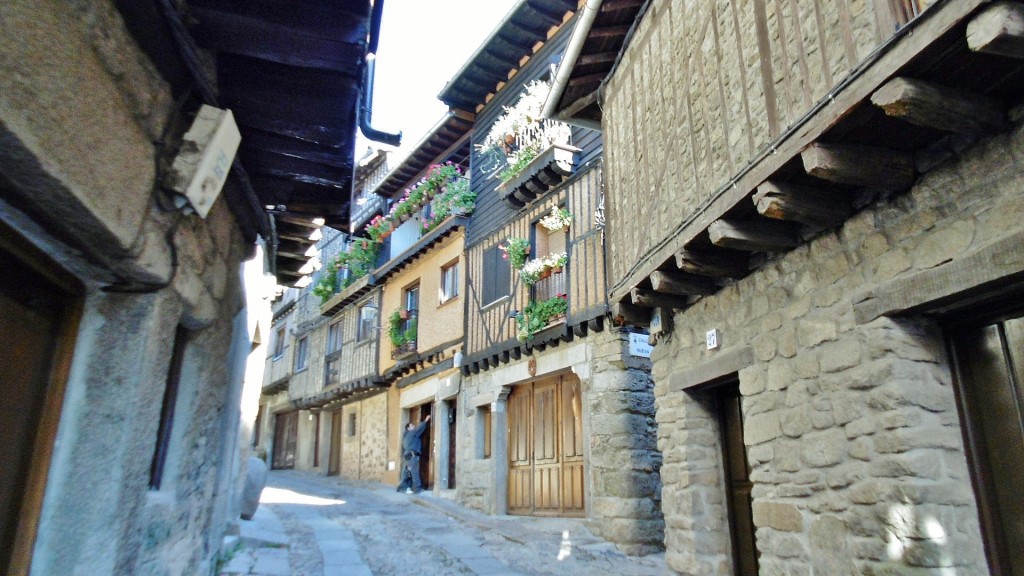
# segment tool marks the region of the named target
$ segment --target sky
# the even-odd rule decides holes
[[[397,156],[403,156],[442,118],[448,108],[436,98],[447,82],[453,77],[519,0],[385,0],[384,11],[376,62],[372,127],[388,132],[403,131],[402,145]],[[362,139],[356,149],[358,158],[367,145],[382,146]]]

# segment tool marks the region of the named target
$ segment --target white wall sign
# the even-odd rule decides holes
[[[630,355],[639,357],[650,358],[652,350],[652,347],[649,343],[649,339],[648,335],[644,334],[631,333],[629,336],[629,351]]]

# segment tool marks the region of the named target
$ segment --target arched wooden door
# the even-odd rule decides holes
[[[515,387],[508,398],[509,416],[509,513],[525,515],[582,516],[584,512],[584,468],[580,381],[575,375],[569,374],[543,379]]]

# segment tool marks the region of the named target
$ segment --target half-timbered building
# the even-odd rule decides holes
[[[545,109],[550,117],[603,127],[608,288],[616,322],[649,326],[656,341],[653,358],[668,565],[684,574],[1022,574],[1020,476],[1024,469],[1021,294],[1024,289],[1024,128],[1021,123],[1024,88],[1024,6],[1021,2],[764,0],[711,2],[598,0],[586,3]]]
[[[629,355],[629,333],[605,325],[607,307],[602,208],[604,175],[600,132],[539,120],[540,106],[549,89],[553,68],[566,45],[578,2],[529,0],[519,3],[439,96],[450,108],[474,113],[470,183],[477,206],[466,227],[465,343],[461,361],[462,382],[456,417],[460,434],[456,496],[462,503],[492,513],[593,518],[593,528],[628,552],[641,553],[661,548],[662,526],[659,497],[660,456],[654,446],[653,398],[646,358]]]

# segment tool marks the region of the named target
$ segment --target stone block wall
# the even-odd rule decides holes
[[[32,555],[33,574],[206,574],[212,570],[228,522],[238,428],[241,380],[230,351],[251,349],[243,323],[233,322],[244,305],[239,266],[248,250],[223,194],[205,219],[173,210],[159,183],[157,159],[176,127],[172,91],[127,31],[114,2],[103,0],[75,2],[13,0],[0,5],[0,221],[49,260],[41,265],[61,268],[81,282],[81,319],[72,338],[73,351],[55,435],[40,440],[53,446],[53,455],[43,467],[46,483]],[[179,327],[186,330],[178,397],[159,489],[149,486],[174,338]]]
[[[659,445],[665,461],[662,469],[667,556],[669,567],[682,574],[731,574],[731,565],[717,417],[710,396],[690,377],[708,367],[740,349],[749,348],[748,361],[731,365],[738,377],[743,412],[744,442],[751,469],[753,512],[761,574],[847,574],[988,573],[942,327],[929,317],[881,318],[858,324],[853,307],[856,295],[893,279],[936,267],[1024,229],[1024,127],[1018,122],[1011,131],[978,142],[920,179],[910,192],[880,201],[862,210],[838,229],[825,232],[676,315],[672,334],[657,345],[653,356]],[[719,329],[721,350],[708,351],[703,340],[706,330]]]

